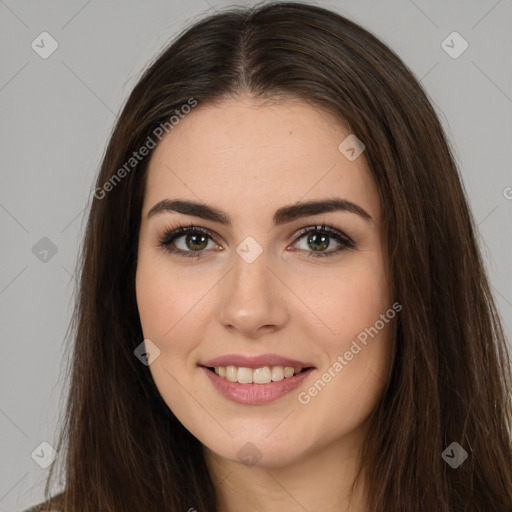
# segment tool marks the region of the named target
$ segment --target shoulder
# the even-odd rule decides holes
[[[55,509],[50,509],[45,507],[47,506],[43,503],[41,504],[39,504],[32,507],[23,511],[24,512],[59,512]]]
[[[48,509],[44,503],[41,503],[23,511],[24,512],[60,512],[56,509]]]
[[[50,501],[43,502],[33,506],[23,511],[24,512],[62,512],[63,508],[62,500],[63,498],[63,493],[59,494],[59,495],[52,497]]]

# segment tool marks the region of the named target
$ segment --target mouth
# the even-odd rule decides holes
[[[220,394],[232,401],[248,405],[268,404],[288,395],[294,390],[305,383],[317,369],[312,363],[289,358],[278,354],[266,353],[257,355],[235,354],[225,354],[206,361],[202,361],[197,365],[211,384]]]
[[[219,393],[229,400],[246,405],[262,405],[271,403],[286,396],[310,379],[310,375],[314,373],[315,366],[296,367],[279,365],[269,366],[259,366],[255,368],[245,367],[239,367],[231,365],[214,367],[210,366],[198,365],[211,384]]]
[[[311,371],[315,368],[311,366],[299,367],[276,365],[272,366],[266,365],[256,368],[245,367],[241,366],[228,365],[226,366],[202,366],[211,372],[228,381],[241,384],[268,384],[272,382],[278,382],[284,380],[291,379],[297,375]]]

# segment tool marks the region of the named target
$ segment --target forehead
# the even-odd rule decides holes
[[[240,214],[261,216],[268,209],[272,213],[283,204],[320,198],[339,197],[360,203],[376,220],[379,215],[378,192],[363,154],[351,162],[337,147],[350,133],[337,118],[301,100],[291,99],[276,103],[265,104],[248,96],[213,104],[199,105],[183,118],[163,139],[153,152],[148,169],[143,215],[157,202],[163,199],[176,197],[187,198],[221,206],[236,216]]]

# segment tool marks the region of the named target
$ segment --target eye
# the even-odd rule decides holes
[[[334,255],[346,249],[354,249],[355,245],[351,238],[331,226],[312,226],[305,228],[300,232],[293,245],[296,245],[298,241],[305,239],[306,248],[299,248],[298,250],[309,252],[309,257],[325,257]],[[208,248],[208,244],[211,240],[215,248],[219,248],[208,231],[203,228],[191,224],[190,226],[180,227],[164,234],[159,240],[158,245],[164,247],[169,253],[187,257],[193,257],[198,258],[203,256],[204,250]],[[334,239],[339,245],[332,250],[326,251],[331,245],[330,239]],[[180,238],[184,240],[181,243],[177,242]],[[313,248],[311,252],[307,247]]]
[[[213,240],[208,231],[200,227],[192,225],[184,227],[180,225],[178,228],[163,235],[159,240],[159,245],[165,248],[169,253],[181,256],[199,258],[204,249],[208,246],[208,242]],[[181,247],[175,241],[181,238],[185,239],[181,242]]]
[[[340,231],[330,226],[323,225],[304,228],[299,234],[297,241],[299,241],[304,238],[306,247],[313,248],[312,252],[307,249],[298,249],[301,250],[305,250],[309,252],[308,257],[327,257],[338,253],[346,249],[351,249],[355,248],[355,244],[352,239]],[[335,249],[328,251],[324,250],[331,246],[330,239],[334,239],[339,244]]]

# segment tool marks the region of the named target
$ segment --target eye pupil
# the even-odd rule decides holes
[[[324,235],[321,235],[317,233],[313,233],[308,236],[308,244],[311,243],[316,244],[322,246],[318,249],[314,249],[315,251],[320,250],[320,251],[329,247],[329,237]],[[320,243],[317,239],[317,237],[321,239]]]
[[[195,244],[199,244],[202,246],[198,247],[195,247],[196,250],[200,250],[207,246],[208,240],[206,236],[202,234],[190,234],[186,236],[186,243],[188,248],[190,249],[194,249],[194,248],[190,246],[188,242],[192,240],[195,240],[191,243]],[[197,238],[201,238],[201,242],[197,242],[196,240]]]

